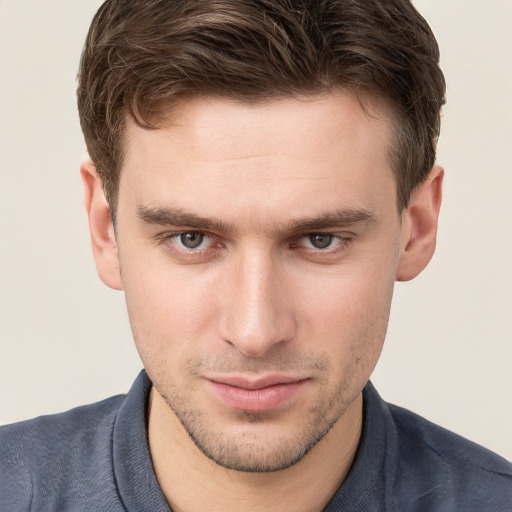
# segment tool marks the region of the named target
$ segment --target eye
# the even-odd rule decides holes
[[[212,242],[212,238],[203,233],[191,231],[192,232],[179,232],[164,236],[162,239],[175,246],[176,249],[185,252],[193,252],[208,249]]]
[[[187,249],[196,249],[200,248],[203,243],[205,239],[205,235],[201,233],[193,232],[187,232],[179,234],[178,240],[181,245]]]
[[[313,249],[319,249],[319,250],[331,248],[334,245],[338,244],[340,242],[340,238],[341,237],[326,233],[313,233],[305,236],[306,246]]]

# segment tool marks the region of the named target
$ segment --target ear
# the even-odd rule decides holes
[[[396,277],[397,281],[405,281],[415,278],[427,265],[435,252],[438,220],[442,197],[442,184],[445,171],[437,166],[432,168],[426,179],[411,195],[409,206],[402,214],[402,228],[400,257]]]
[[[80,170],[82,179],[84,198],[84,203],[88,217],[93,252],[99,277],[108,287],[118,290],[123,289],[115,233],[109,206],[103,191],[101,180],[97,174],[94,164],[88,159],[82,163]]]

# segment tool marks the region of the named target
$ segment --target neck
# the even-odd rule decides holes
[[[157,480],[173,512],[185,512],[203,510],[206,503],[210,512],[226,512],[243,510],[256,512],[272,510],[314,512],[323,510],[345,479],[351,467],[360,440],[362,420],[362,395],[358,395],[343,415],[324,438],[303,458],[288,469],[266,473],[251,473],[229,470],[218,465],[206,457],[194,444],[174,414],[156,390],[152,389],[150,397],[148,432],[150,449]]]

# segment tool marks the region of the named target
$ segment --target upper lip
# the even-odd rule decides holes
[[[302,377],[298,377],[279,375],[269,375],[267,376],[254,378],[250,378],[242,376],[221,376],[209,377],[208,380],[217,383],[249,390],[254,390],[263,389],[272,386],[286,384],[290,384],[302,381],[307,379]]]

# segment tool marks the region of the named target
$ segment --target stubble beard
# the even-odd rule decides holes
[[[304,458],[328,433],[345,412],[353,400],[348,384],[352,378],[351,372],[347,371],[344,378],[331,387],[320,383],[316,394],[317,400],[303,415],[297,415],[296,421],[304,423],[302,427],[291,434],[284,433],[271,439],[263,438],[260,427],[270,429],[275,425],[275,431],[279,431],[279,412],[272,411],[261,413],[238,411],[234,417],[234,423],[243,427],[235,434],[225,432],[211,424],[205,414],[198,408],[193,408],[194,401],[174,386],[165,390],[155,385],[158,391],[179,421],[192,441],[203,454],[218,465],[227,469],[243,472],[260,473],[274,472],[286,469],[294,465]],[[321,367],[327,374],[328,360],[317,356],[306,363],[302,362],[301,368],[308,366]]]

